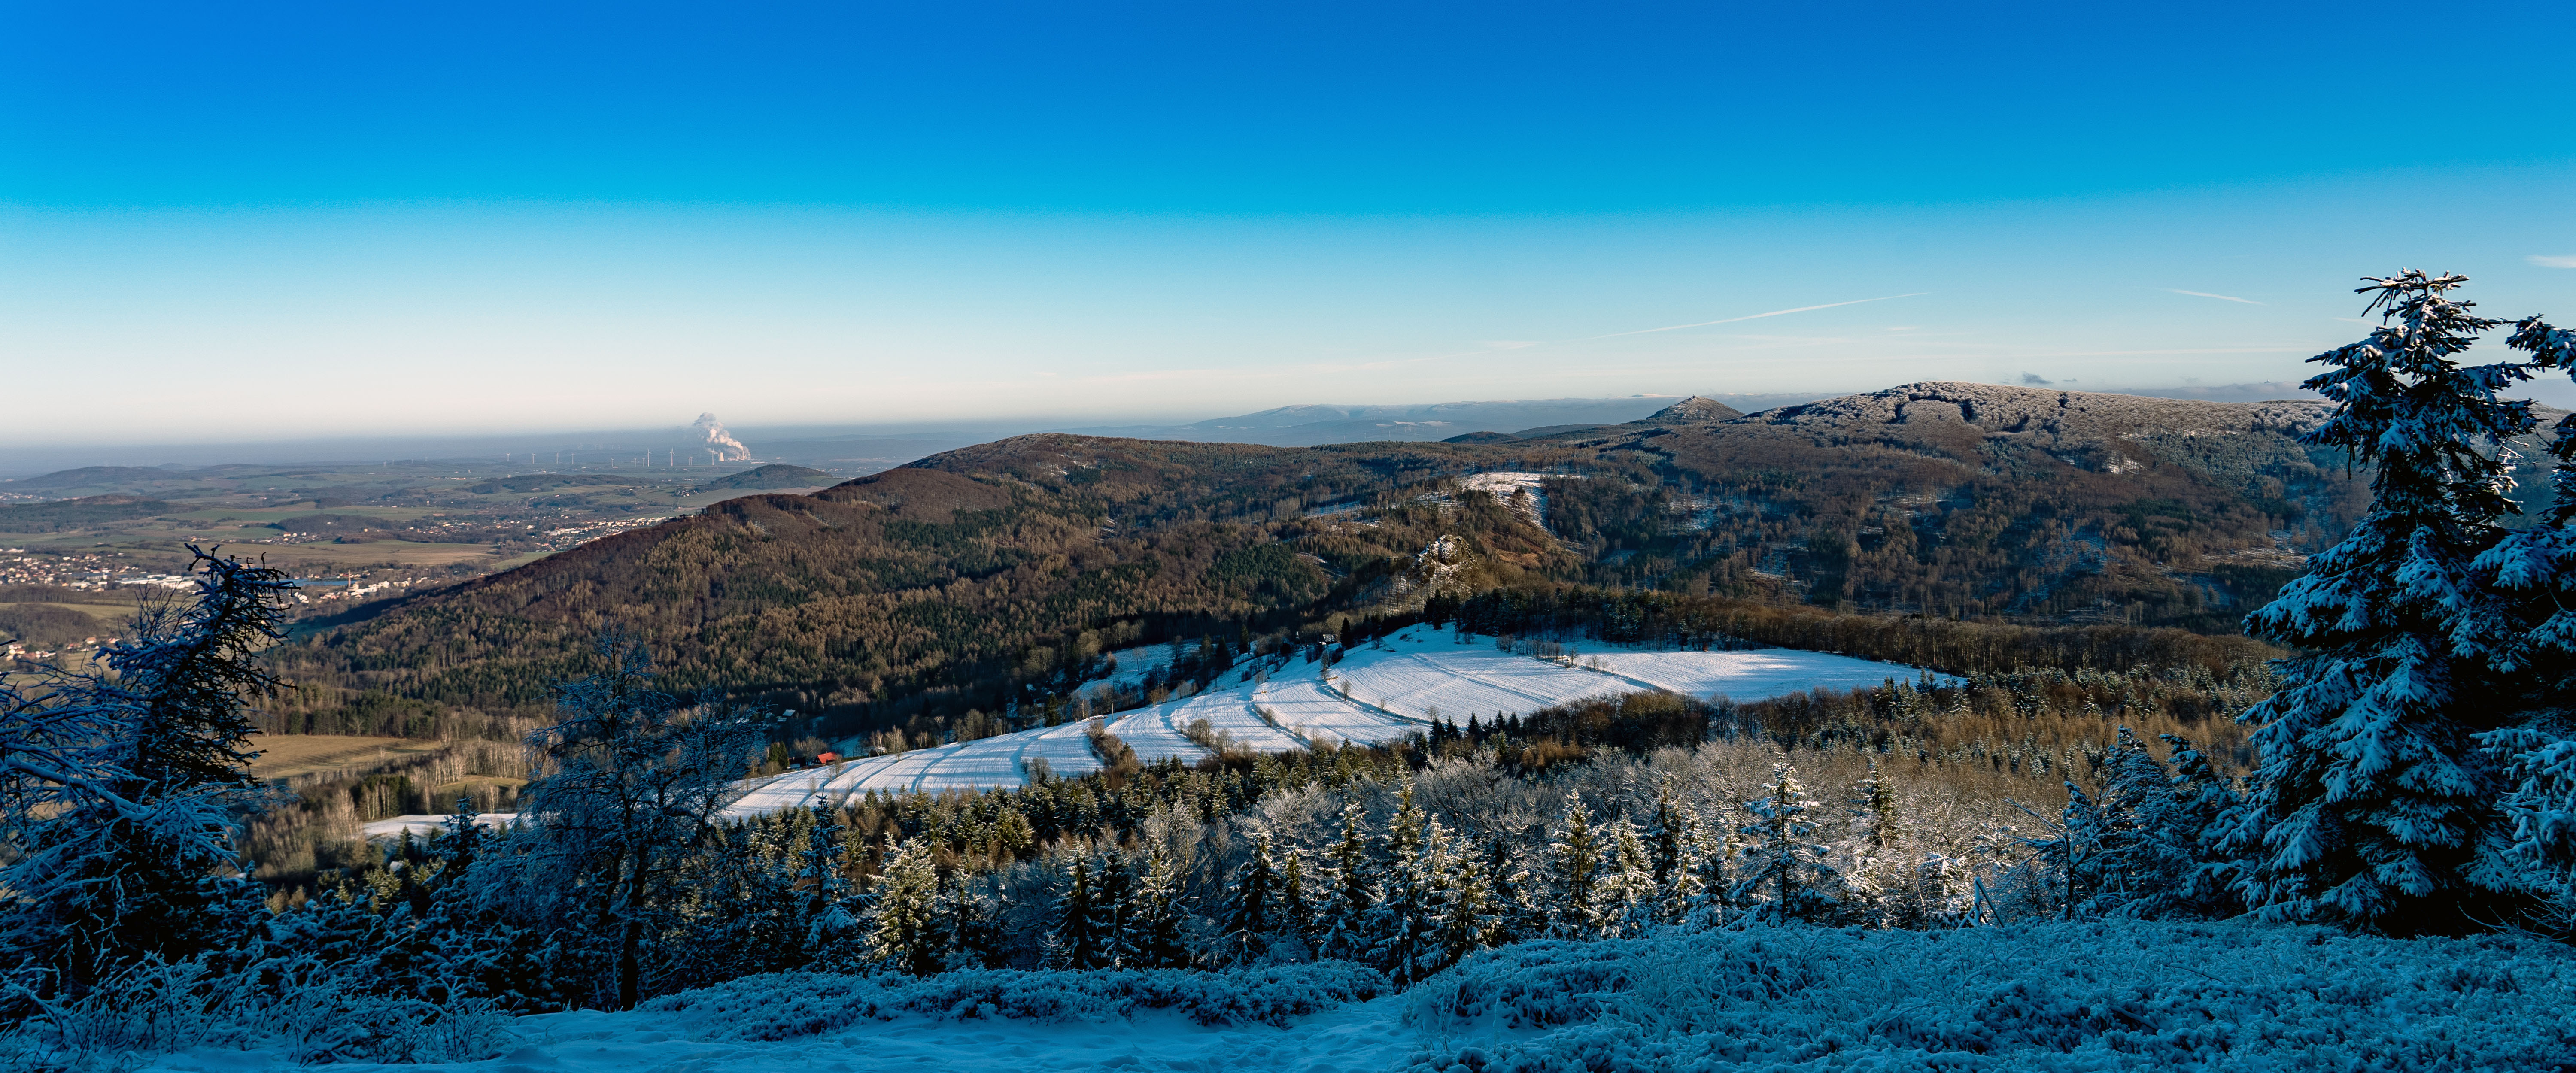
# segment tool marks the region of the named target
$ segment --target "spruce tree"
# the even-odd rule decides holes
[[[2530,923],[2562,935],[2576,932],[2576,413],[2557,422],[2545,450],[2552,460],[2551,503],[2531,527],[2508,534],[2472,565],[2515,611],[2499,624],[2487,658],[2518,711],[2511,725],[2480,734],[2480,740],[2498,761],[2508,790],[2499,801],[2511,825],[2511,860],[2544,904]],[[2519,321],[2508,345],[2531,354],[2532,367],[2576,374],[2576,332],[2552,327],[2535,317]]]
[[[1121,966],[1133,968],[1184,968],[1193,960],[1182,939],[1181,927],[1187,911],[1183,901],[1182,878],[1171,854],[1158,849],[1149,853],[1130,890],[1121,946]]]
[[[1656,921],[1660,889],[1653,876],[1649,852],[1633,825],[1622,817],[1613,821],[1604,840],[1610,851],[1596,891],[1603,923],[1602,937],[1623,937],[1644,934]]]
[[[1679,807],[1672,798],[1669,785],[1659,787],[1654,810],[1640,836],[1645,843],[1654,882],[1659,888],[1669,885],[1684,851],[1683,822]]]
[[[857,924],[848,911],[848,885],[840,867],[842,856],[841,829],[829,810],[820,805],[809,810],[805,844],[799,862],[796,883],[801,895],[798,917],[805,949],[816,954],[836,946],[844,936],[853,931]]]
[[[1458,852],[1448,853],[1446,869],[1440,873],[1440,894],[1439,923],[1435,941],[1440,952],[1438,966],[1446,969],[1477,949],[1509,941],[1503,934],[1503,909],[1498,903],[1486,864],[1470,846],[1461,845]]]
[[[1401,987],[1445,968],[1445,948],[1441,938],[1447,909],[1449,873],[1452,869],[1446,834],[1436,820],[1428,820],[1411,804],[1409,786],[1386,839],[1391,847],[1409,847],[1392,854],[1385,875],[1382,896],[1371,909],[1372,943],[1367,961],[1387,973]]]
[[[1268,831],[1256,833],[1252,851],[1226,891],[1225,943],[1224,959],[1241,965],[1259,959],[1274,928],[1274,916],[1279,910],[1281,879],[1274,838]]]
[[[1576,792],[1568,791],[1559,837],[1550,845],[1553,886],[1549,935],[1560,938],[1589,939],[1600,937],[1610,921],[1598,899],[1601,874],[1608,852],[1592,823],[1591,814]]]
[[[2503,790],[2477,755],[2475,733],[2499,730],[2519,707],[2502,689],[2490,661],[2509,647],[2517,611],[2471,567],[2503,537],[2511,469],[2496,447],[2533,430],[2529,403],[2502,401],[2497,393],[2530,375],[2522,363],[2464,366],[2457,359],[2481,333],[2502,323],[2449,296],[2466,278],[2410,270],[2360,287],[2384,322],[2367,338],[2309,359],[2331,368],[2303,385],[2337,403],[2332,415],[2302,438],[2372,469],[2373,505],[2338,545],[2310,559],[2308,571],[2247,620],[2248,631],[2300,653],[2284,662],[2281,691],[2244,713],[2264,760],[2227,832],[2231,845],[2252,860],[2240,889],[2265,918],[2330,921],[2390,932],[2455,931],[2503,917],[2522,896],[2503,857],[2511,841],[2496,802]]]
[[[1367,847],[1364,810],[1356,801],[1345,804],[1341,838],[1324,852],[1330,862],[1326,867],[1327,888],[1322,894],[1322,904],[1318,907],[1323,915],[1315,945],[1318,956],[1364,961],[1374,944],[1369,928],[1369,911],[1378,898],[1373,865]]]
[[[1308,892],[1302,850],[1292,846],[1284,852],[1284,862],[1280,870],[1278,898],[1280,924],[1277,930],[1282,937],[1293,937],[1312,955],[1316,944],[1314,903]]]
[[[1055,910],[1056,925],[1049,938],[1053,948],[1053,967],[1077,970],[1085,970],[1110,967],[1114,961],[1114,938],[1089,862],[1078,858],[1067,866],[1065,884]]]
[[[935,848],[929,839],[917,838],[899,844],[876,882],[872,901],[861,923],[866,930],[866,946],[871,961],[886,968],[916,976],[934,975],[944,968],[945,937],[940,934],[939,887],[934,860]]]
[[[2173,734],[2158,735],[2168,748],[2181,833],[2175,838],[2193,854],[2194,868],[2184,876],[2176,891],[2177,903],[2196,915],[2213,918],[2233,917],[2244,911],[2240,893],[2246,864],[2232,856],[2226,843],[2230,828],[2223,822],[2240,802],[2229,780],[2188,740]]]
[[[1546,930],[1547,916],[1536,902],[1529,874],[1516,857],[1510,840],[1497,832],[1489,838],[1486,851],[1484,872],[1493,908],[1485,945],[1503,945],[1539,935]]]
[[[1825,847],[1811,841],[1818,802],[1809,796],[1790,765],[1778,762],[1768,796],[1745,804],[1753,820],[1739,829],[1748,840],[1744,853],[1748,860],[1728,898],[1737,904],[1753,906],[1776,923],[1791,920],[1824,922],[1838,912],[1841,877],[1825,859]]]

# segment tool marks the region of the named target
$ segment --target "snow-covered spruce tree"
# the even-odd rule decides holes
[[[1590,812],[1576,792],[1568,791],[1559,837],[1550,844],[1551,885],[1548,934],[1554,938],[1587,939],[1599,938],[1612,921],[1598,900],[1601,874],[1610,851],[1593,825]]]
[[[1703,931],[1722,926],[1731,918],[1735,903],[1730,898],[1735,884],[1729,873],[1739,849],[1738,834],[1722,829],[1722,816],[1720,825],[1698,824],[1695,841],[1686,856],[1687,892],[1681,896],[1679,922],[1686,931]]]
[[[1439,952],[1438,968],[1446,969],[1476,950],[1508,941],[1503,930],[1503,911],[1496,898],[1487,865],[1463,839],[1452,840],[1445,830],[1438,833],[1448,863],[1440,875],[1439,924],[1435,939]]]
[[[1654,882],[1660,888],[1670,885],[1684,852],[1685,840],[1682,810],[1672,797],[1669,785],[1659,786],[1654,809],[1639,836],[1645,844]]]
[[[1251,851],[1225,891],[1224,948],[1218,952],[1218,960],[1231,964],[1249,964],[1260,960],[1275,929],[1274,918],[1280,910],[1279,888],[1282,880],[1275,839],[1269,831],[1256,832]]]
[[[234,844],[240,815],[263,805],[269,796],[249,770],[250,702],[277,684],[251,657],[279,637],[278,615],[289,584],[281,572],[192,548],[196,590],[191,600],[154,605],[137,616],[133,639],[105,651],[106,674],[23,667],[0,683],[0,862],[0,976],[18,996],[76,995],[140,958],[182,959],[233,942],[259,917],[260,893],[243,873]]]
[[[1367,962],[1386,972],[1401,987],[1446,968],[1446,949],[1441,937],[1447,922],[1449,873],[1453,871],[1446,831],[1411,805],[1409,790],[1393,824],[1410,830],[1389,832],[1389,845],[1409,845],[1411,849],[1391,858],[1386,869],[1381,898],[1371,909],[1371,932],[1375,938]]]
[[[2205,915],[2190,881],[2201,864],[2200,839],[2210,813],[2198,801],[2207,789],[2169,771],[2126,726],[2118,728],[2116,745],[2105,755],[2100,810],[2103,818],[2098,857],[2091,871],[2093,892],[2084,914],[2094,916],[2126,915],[2155,918]],[[2187,755],[2205,772],[2206,761],[2178,746],[2177,758]]]
[[[917,838],[899,843],[874,881],[868,906],[861,920],[870,964],[916,976],[927,976],[943,971],[946,941],[940,929],[939,884],[934,858],[936,850],[931,838]]]
[[[950,969],[999,968],[1009,965],[1011,956],[1009,935],[1003,917],[1008,905],[1007,896],[982,890],[960,870],[940,897],[941,927],[949,945],[943,960]]]
[[[1603,937],[1634,937],[1648,932],[1658,921],[1661,889],[1653,876],[1650,853],[1633,825],[1623,817],[1610,823],[1604,841],[1610,850],[1596,893],[1606,925]]]
[[[2465,367],[2457,359],[2481,333],[2502,323],[2449,296],[2466,277],[2407,271],[2360,287],[2384,322],[2368,338],[2309,359],[2332,368],[2304,384],[2338,404],[2329,418],[2302,438],[2372,468],[2373,505],[2340,543],[2310,560],[2308,571],[2247,619],[2247,631],[2300,652],[2282,663],[2282,689],[2242,715],[2263,758],[2245,801],[2229,820],[2228,843],[2251,863],[2239,886],[2254,911],[2269,919],[2326,921],[2391,933],[2457,931],[2508,918],[2526,898],[2505,855],[2512,842],[2496,803],[2505,788],[2472,735],[2502,729],[2519,707],[2502,690],[2490,663],[2522,626],[2507,595],[2482,585],[2471,565],[2502,538],[2511,475],[2497,448],[2534,427],[2528,403],[2501,400],[2498,392],[2530,376],[2520,362]]]
[[[1278,889],[1278,923],[1274,934],[1280,939],[1293,939],[1301,950],[1298,956],[1311,957],[1316,943],[1314,902],[1308,892],[1303,850],[1292,846],[1284,849]]]
[[[1344,805],[1342,837],[1324,851],[1327,859],[1317,908],[1322,914],[1315,945],[1318,957],[1366,960],[1376,937],[1370,933],[1370,911],[1378,897],[1374,865],[1367,848],[1364,808],[1355,800]]]
[[[1067,868],[1064,888],[1058,898],[1055,913],[1056,924],[1049,938],[1052,956],[1047,967],[1077,970],[1108,968],[1114,963],[1115,936],[1088,861],[1077,858]]]
[[[1713,848],[1708,827],[1695,812],[1685,807],[1677,807],[1673,833],[1674,855],[1665,880],[1660,884],[1655,921],[1662,924],[1682,924],[1688,919],[1692,906],[1701,900],[1709,878],[1706,860]]]
[[[2231,830],[2222,820],[2239,806],[2239,797],[2229,781],[2189,740],[2169,733],[2158,735],[2168,747],[2174,782],[2173,793],[2180,831],[2175,837],[2192,855],[2195,866],[2178,881],[2166,909],[2217,920],[2240,914],[2244,908],[2240,893],[2246,863],[2232,857],[2225,842]]]
[[[1729,899],[1776,923],[1791,920],[1827,922],[1839,911],[1842,878],[1826,859],[1826,847],[1810,840],[1815,832],[1812,815],[1820,806],[1804,789],[1790,764],[1774,764],[1774,779],[1767,797],[1745,803],[1752,820],[1740,829],[1747,840],[1742,852],[1746,860]]]
[[[2500,801],[2512,825],[2512,854],[2547,903],[2531,923],[2562,935],[2576,933],[2576,414],[2558,421],[2545,447],[2553,463],[2551,505],[2533,527],[2506,535],[2472,565],[2489,584],[2511,601],[2517,613],[2492,648],[2490,661],[2520,712],[2511,725],[2478,735],[2490,753],[2503,763],[2511,790]],[[2508,345],[2531,354],[2533,367],[2576,373],[2576,332],[2552,327],[2535,317],[2519,321]]]
[[[1849,914],[1858,921],[1872,926],[1887,926],[1895,911],[1895,904],[1911,878],[1911,869],[1897,858],[1892,835],[1901,829],[1893,787],[1873,760],[1868,761],[1867,774],[1851,786],[1846,809],[1856,830],[1850,845],[1851,859],[1847,874],[1850,897]],[[1901,686],[1895,695],[1901,704],[1918,704],[1910,688]]]
[[[856,930],[857,924],[849,909],[849,887],[840,866],[843,856],[841,827],[832,810],[819,804],[808,810],[805,843],[800,857],[795,884],[800,895],[797,918],[809,959],[838,946],[845,937]]]
[[[1547,915],[1536,901],[1530,874],[1515,854],[1512,841],[1498,833],[1490,836],[1485,852],[1484,871],[1492,906],[1490,923],[1487,929],[1486,945],[1504,945],[1543,934],[1546,928]]]
[[[527,738],[538,771],[521,793],[522,815],[534,818],[534,851],[514,859],[519,898],[552,916],[565,900],[597,895],[614,928],[614,1003],[623,1010],[639,1000],[646,943],[666,921],[667,889],[717,829],[721,809],[737,796],[745,760],[766,742],[770,723],[765,715],[731,709],[714,696],[684,698],[652,688],[651,655],[642,645],[611,632],[596,645],[606,668],[600,674],[556,685],[559,721]]]
[[[1183,939],[1181,928],[1187,910],[1183,902],[1182,877],[1171,854],[1158,848],[1148,854],[1142,870],[1136,875],[1127,899],[1128,908],[1121,923],[1120,966],[1131,968],[1186,968],[1194,960]]]

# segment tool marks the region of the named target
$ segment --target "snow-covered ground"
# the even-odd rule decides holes
[[[2532,937],[2396,940],[2290,927],[2105,922],[1924,932],[1773,928],[1600,943],[1534,942],[1487,952],[1404,993],[1392,994],[1367,971],[1332,963],[1230,973],[971,971],[919,980],[796,974],[754,977],[651,1001],[633,1013],[579,1012],[518,1018],[485,1048],[498,1059],[392,1068],[494,1071],[875,1070],[1258,1070],[1267,1073],[1750,1070],[2536,1070],[2568,1068],[2576,1043],[2576,949]],[[286,1061],[255,1043],[145,1059],[153,1069],[203,1071],[275,1068]]]
[[[1505,652],[1486,639],[1461,638],[1450,629],[1416,626],[1353,652],[1330,668],[1300,659],[1240,664],[1203,693],[1106,717],[1109,729],[1148,763],[1172,756],[1193,763],[1209,754],[1185,735],[1197,719],[1255,751],[1280,751],[1320,743],[1377,743],[1422,732],[1435,717],[1458,723],[1532,711],[1593,696],[1660,688],[1708,699],[1757,700],[1815,688],[1847,690],[1920,677],[1916,668],[1825,653],[1783,649],[1696,652],[1578,643],[1557,661]],[[870,792],[1002,788],[1022,786],[1026,760],[1041,759],[1058,776],[1097,771],[1082,724],[1068,724],[892,755],[857,759],[757,780],[729,814],[753,816]],[[444,817],[404,816],[367,825],[373,838],[433,829]],[[1130,650],[1143,663],[1158,647]],[[1120,653],[1120,674],[1129,672],[1129,654]]]

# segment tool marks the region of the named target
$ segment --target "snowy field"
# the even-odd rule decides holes
[[[2121,922],[1920,932],[1777,928],[1599,943],[1531,943],[1487,952],[1400,995],[1365,970],[1333,963],[1236,972],[961,972],[922,980],[793,974],[756,977],[651,1001],[634,1013],[581,1012],[516,1018],[484,1047],[494,1060],[377,1068],[463,1071],[946,1070],[1016,1073],[1037,1070],[1490,1073],[1501,1071],[2114,1070],[2552,1070],[2576,1060],[2576,949],[2533,938],[2386,940],[2306,928]],[[285,1059],[255,1042],[136,1061],[126,1068],[208,1071],[277,1068]]]
[[[1108,716],[1108,728],[1148,764],[1171,756],[1193,763],[1209,753],[1185,736],[1192,721],[1206,719],[1212,729],[1256,751],[1279,751],[1321,744],[1385,742],[1422,732],[1434,718],[1455,722],[1528,712],[1593,696],[1660,688],[1705,699],[1758,700],[1815,688],[1847,690],[1920,677],[1917,668],[1824,653],[1784,649],[1696,652],[1577,643],[1561,661],[1504,652],[1485,639],[1461,639],[1451,630],[1419,625],[1357,650],[1330,668],[1302,660],[1245,662],[1201,694]],[[1084,775],[1100,768],[1080,724],[1069,724],[777,775],[753,783],[729,814],[753,815],[834,801],[861,793],[1006,788],[1022,785],[1026,761],[1041,758],[1055,775]],[[435,828],[443,817],[404,816],[367,825],[374,838]],[[1122,676],[1136,660],[1138,676],[1159,646],[1119,653]]]

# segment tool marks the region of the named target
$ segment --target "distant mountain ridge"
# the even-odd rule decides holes
[[[1639,395],[1626,397],[1472,401],[1414,405],[1296,405],[1172,426],[1124,426],[1065,429],[1075,435],[1202,442],[1235,442],[1274,446],[1312,446],[1334,443],[1438,441],[1481,432],[1521,435],[1543,429],[1623,424],[1655,416],[1686,398],[1668,395]],[[1796,402],[1818,397],[1798,394]]]

